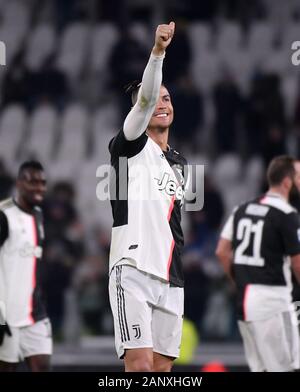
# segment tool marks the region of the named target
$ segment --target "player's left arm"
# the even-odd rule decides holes
[[[300,283],[300,252],[299,254],[292,256],[291,257],[291,266],[295,276],[298,283],[299,285]]]
[[[171,22],[168,24],[162,24],[157,27],[155,35],[155,42],[148,62],[143,74],[141,86],[138,93],[137,101],[125,119],[123,129],[126,139],[129,141],[135,140],[145,132],[154,110],[159,97],[159,93],[162,80],[162,68],[166,50],[172,40],[175,29],[175,22]]]
[[[286,256],[287,255],[291,257],[291,266],[297,280],[300,284],[300,216],[296,213],[286,214],[283,220],[282,218],[280,228],[281,226]]]
[[[217,257],[220,261],[223,267],[226,274],[229,278],[232,278],[232,272],[231,274],[233,256],[232,243],[230,240],[220,237],[220,238],[217,245],[216,251],[216,255]]]
[[[234,215],[231,214],[226,223],[221,233],[220,238],[218,242],[215,254],[220,261],[222,265],[227,276],[233,281],[232,271],[233,255],[232,238],[233,240],[233,219]]]

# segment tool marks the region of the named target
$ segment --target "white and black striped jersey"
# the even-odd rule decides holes
[[[181,254],[184,241],[181,226],[181,208],[184,196],[184,166],[187,162],[179,153],[172,149],[165,153],[145,132],[134,141],[127,141],[122,129],[111,142],[109,148],[111,155],[111,164],[117,174],[111,183],[110,193],[116,195],[115,200],[111,196],[111,201],[114,224],[113,222],[110,256],[110,269],[122,259],[126,258],[126,265],[130,261],[136,268],[169,282],[176,286],[182,287],[184,282],[181,261]],[[127,192],[122,201],[120,195],[120,178],[126,186]],[[120,167],[119,157],[126,157],[125,169]]]
[[[233,258],[232,273],[237,286],[238,317],[245,320],[255,320],[267,318],[274,313],[289,310],[291,302],[291,276],[290,257],[300,253],[300,220],[297,211],[277,193],[267,193],[266,195],[244,204],[235,209],[225,225],[220,237],[231,240],[233,251]]]
[[[46,317],[46,313],[42,299],[41,286],[40,266],[42,254],[42,245],[44,237],[44,230],[43,226],[42,213],[39,207],[35,207],[33,213],[31,214],[22,210],[12,198],[0,203],[0,300],[4,301],[6,309],[6,320],[9,325],[15,327],[21,327],[30,325],[37,321]]]

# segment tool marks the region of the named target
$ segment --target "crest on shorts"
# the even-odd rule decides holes
[[[135,331],[135,335],[134,338],[139,339],[140,339],[141,335],[141,329],[139,324],[134,324],[136,325],[132,325],[133,330]]]

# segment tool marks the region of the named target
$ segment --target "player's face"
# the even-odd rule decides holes
[[[295,175],[292,184],[289,194],[289,200],[292,205],[299,204],[300,198],[300,162],[295,162],[294,165],[295,171]]]
[[[161,86],[159,99],[149,124],[149,128],[157,128],[163,130],[167,129],[172,124],[174,115],[173,112],[173,107],[171,101],[170,95],[167,89],[163,86]]]
[[[296,173],[294,179],[294,184],[300,194],[300,161],[296,161],[294,164],[295,171]]]
[[[18,192],[20,197],[24,203],[31,207],[41,204],[43,202],[46,189],[46,180],[44,171],[33,169],[28,169],[23,172],[22,176],[17,182],[17,186]]]

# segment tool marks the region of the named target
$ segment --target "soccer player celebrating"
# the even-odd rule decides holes
[[[174,360],[179,354],[183,315],[183,276],[181,262],[181,251],[183,244],[183,235],[180,224],[184,190],[184,175],[183,168],[186,163],[185,159],[168,146],[169,128],[173,120],[173,108],[168,90],[162,83],[162,67],[166,49],[174,36],[175,24],[171,23],[157,26],[154,46],[140,84],[135,86],[132,92],[133,108],[127,116],[122,129],[110,143],[111,163],[115,171],[115,184],[111,184],[111,201],[114,220],[113,224],[110,254],[110,279],[109,284],[110,302],[114,318],[115,342],[118,357],[124,359],[125,371],[170,371]]]
[[[235,209],[225,225],[219,241],[216,253],[229,277],[235,282],[237,294],[238,326],[243,339],[246,357],[251,371],[269,371],[284,372],[299,369],[299,339],[296,315],[292,305],[291,290],[291,266],[299,283],[300,281],[300,220],[297,211],[290,205],[289,200],[292,195],[300,190],[300,172],[296,172],[296,163],[293,158],[286,156],[280,156],[273,159],[268,167],[267,174],[269,189],[266,194],[252,201],[246,202]]]
[[[48,371],[50,366],[50,357],[52,350],[51,326],[43,304],[41,286],[41,272],[40,267],[44,234],[42,215],[39,206],[43,200],[46,189],[45,173],[41,164],[35,161],[27,161],[20,166],[16,186],[16,198],[6,200],[0,203],[0,299],[1,303],[0,332],[0,371],[15,371],[17,364],[20,360],[25,359],[31,371]]]

